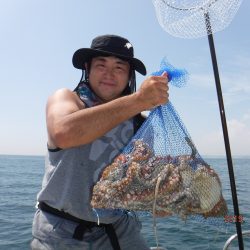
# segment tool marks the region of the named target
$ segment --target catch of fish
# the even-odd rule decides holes
[[[119,208],[140,211],[152,212],[157,217],[177,215],[184,219],[188,216],[197,214],[201,215],[205,218],[210,217],[217,217],[226,215],[227,211],[227,206],[222,194],[222,189],[220,180],[216,172],[207,164],[201,159],[195,158],[194,154],[188,155],[172,156],[168,155],[164,156],[160,156],[154,155],[153,150],[141,139],[133,140],[133,150],[128,154],[121,154],[117,156],[112,164],[105,167],[100,179],[95,185],[93,189],[91,204],[93,208]]]

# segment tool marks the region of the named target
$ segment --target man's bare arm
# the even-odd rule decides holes
[[[151,77],[147,80],[142,85],[139,91],[133,94],[119,98],[109,102],[93,107],[87,109],[80,103],[78,98],[75,93],[65,89],[57,91],[49,100],[47,106],[47,125],[49,137],[49,146],[52,147],[68,148],[89,143],[100,137],[119,124],[131,118],[142,111],[146,110],[166,102],[168,97],[167,90],[166,77]]]

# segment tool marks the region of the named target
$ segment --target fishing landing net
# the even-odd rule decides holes
[[[155,8],[157,18],[159,23],[165,31],[172,35],[176,37],[187,38],[196,38],[205,36],[208,34],[214,33],[222,30],[229,25],[241,4],[242,0],[152,0]],[[207,27],[208,23],[212,25],[212,30],[207,31]]]
[[[208,39],[214,74],[216,88],[220,114],[226,153],[227,161],[232,197],[234,212],[234,216],[238,219],[240,215],[233,166],[226,119],[224,107],[223,98],[215,49],[213,38],[213,33],[220,31],[227,27],[233,19],[243,0],[152,0],[158,21],[162,28],[168,33],[176,37],[185,38],[196,38],[208,35]],[[235,222],[237,232],[239,249],[243,250],[244,248],[241,225],[239,221]]]
[[[154,217],[161,217],[175,215],[179,216],[184,219],[192,215],[198,216],[206,221],[210,218],[220,218],[224,223],[224,216],[227,212],[227,208],[226,203],[222,195],[222,188],[220,179],[214,169],[205,162],[199,154],[190,136],[172,104],[169,101],[168,104],[160,106],[151,111],[148,117],[131,141],[115,159],[112,164],[105,167],[100,179],[95,185],[93,189],[91,204],[94,209],[115,209],[119,208],[124,209],[152,213]],[[188,75],[186,71],[182,69],[176,69],[164,59],[161,64],[161,69],[152,75],[160,75],[165,71],[167,71],[172,84],[179,87],[183,86],[186,82]]]

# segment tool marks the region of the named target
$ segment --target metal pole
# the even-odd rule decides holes
[[[210,50],[211,57],[213,66],[214,75],[216,86],[220,112],[222,126],[224,138],[227,160],[229,174],[232,196],[234,210],[234,214],[236,219],[236,228],[238,236],[238,242],[239,248],[240,250],[244,250],[244,247],[242,234],[241,223],[239,220],[239,209],[237,196],[237,192],[235,182],[234,172],[232,160],[229,140],[226,119],[226,117],[224,109],[223,99],[221,87],[219,74],[216,56],[211,26],[209,14],[207,11],[204,15],[205,15],[205,19],[207,31]]]

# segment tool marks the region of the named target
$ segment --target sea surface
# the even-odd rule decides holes
[[[40,189],[44,170],[44,162],[45,158],[41,156],[16,156],[0,155],[0,250],[22,250],[29,249],[29,244],[32,238],[31,231],[33,216],[35,211],[36,195]],[[222,250],[227,239],[232,235],[236,233],[236,227],[234,223],[224,221],[218,225],[209,225],[194,218],[185,221],[176,217],[166,217],[157,219],[157,234],[159,246],[163,247],[168,250]],[[250,157],[235,157],[233,161],[240,212],[245,222],[241,223],[242,230],[250,230]],[[229,209],[229,215],[233,216],[233,209],[227,163],[225,158],[219,158],[210,157],[204,158],[207,163],[211,165],[220,176],[223,188],[223,195],[227,202]],[[142,233],[151,247],[156,246],[156,240],[153,227],[153,221],[151,216],[140,216],[142,223]],[[250,248],[250,236],[244,237],[245,250]],[[239,249],[237,239],[236,239],[229,249]]]

